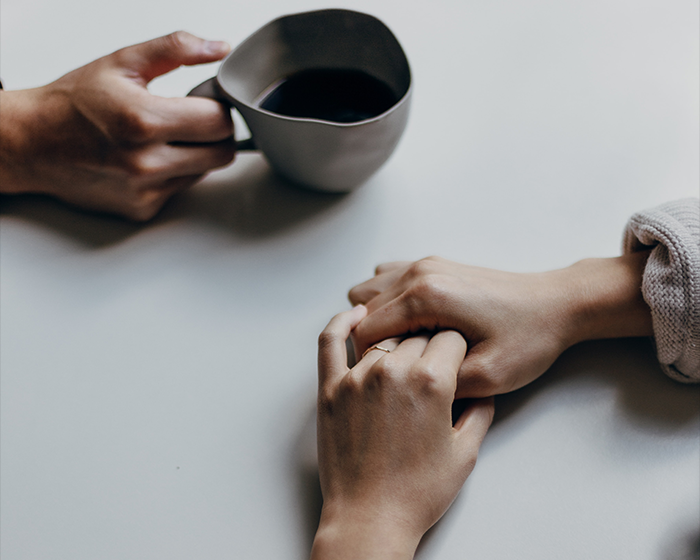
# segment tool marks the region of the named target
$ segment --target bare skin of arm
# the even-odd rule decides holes
[[[230,48],[226,43],[201,39],[185,32],[176,33],[122,49],[69,73],[52,83],[35,89],[0,92],[0,192],[7,194],[30,193],[46,194],[85,209],[116,214],[139,221],[152,218],[173,194],[189,187],[209,170],[226,165],[234,159],[233,126],[229,110],[213,100],[198,98],[163,98],[149,94],[147,84],[154,78],[180,66],[212,62],[223,58]]]
[[[509,392],[530,383],[544,373],[564,350],[581,341],[605,338],[647,336],[653,335],[651,313],[641,294],[641,278],[650,251],[642,251],[616,258],[584,260],[564,269],[540,273],[513,273],[464,265],[433,257],[414,262],[398,262],[379,265],[375,277],[353,288],[348,296],[353,304],[365,303],[370,314],[354,329],[353,339],[359,353],[384,338],[427,330],[453,329],[465,336],[469,349],[460,368],[457,397],[482,397]]]

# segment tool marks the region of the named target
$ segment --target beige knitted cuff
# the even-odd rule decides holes
[[[630,218],[625,230],[623,242],[624,254],[653,247],[643,274],[642,290],[644,298],[651,309],[657,356],[665,372],[671,377],[679,381],[689,383],[700,382],[700,201],[694,197],[671,202],[637,213]]]

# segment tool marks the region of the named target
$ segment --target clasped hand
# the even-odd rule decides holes
[[[493,399],[475,400],[452,425],[452,411],[458,371],[466,353],[466,343],[459,333],[448,330],[401,339],[395,338],[382,341],[381,346],[392,351],[370,350],[351,370],[347,366],[346,339],[367,312],[364,306],[336,315],[319,338],[318,436],[320,481],[324,499],[321,520],[311,558],[411,558],[421,537],[446,511],[475,465],[478,449],[493,417]]]
[[[457,397],[482,397],[511,391],[528,383],[544,372],[569,344],[569,330],[565,318],[565,292],[545,274],[517,274],[463,265],[434,257],[412,263],[398,262],[379,265],[375,277],[350,290],[349,298],[353,304],[366,304],[370,315],[355,328],[353,339],[360,353],[379,339],[423,330],[453,329],[461,333],[468,342],[469,350],[460,368]]]
[[[374,277],[352,289],[348,296],[353,304],[365,304],[370,314],[354,329],[353,340],[359,353],[378,341],[388,337],[405,335],[423,330],[434,331],[453,329],[463,334],[469,349],[460,367],[456,394],[457,398],[489,396],[508,392],[524,386],[543,374],[565,349],[581,341],[599,338],[652,335],[651,313],[641,295],[641,275],[648,256],[648,250],[609,259],[586,259],[564,269],[538,273],[513,273],[465,265],[434,257],[414,262],[396,262],[380,265]]]

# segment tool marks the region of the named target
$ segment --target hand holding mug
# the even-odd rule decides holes
[[[118,214],[134,220],[146,220],[154,216],[173,194],[190,186],[209,170],[228,164],[234,157],[233,127],[230,112],[219,103],[207,99],[187,98],[167,99],[151,95],[146,88],[149,81],[182,65],[193,65],[220,60],[229,50],[227,43],[206,41],[183,31],[122,49],[76,70],[46,86],[29,90],[0,92],[2,107],[0,157],[0,184],[4,193],[38,193],[47,194],[86,209]]]

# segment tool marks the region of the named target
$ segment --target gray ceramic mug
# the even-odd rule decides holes
[[[208,97],[227,103],[239,111],[251,132],[251,138],[238,143],[238,150],[260,149],[278,173],[296,183],[323,191],[344,192],[362,184],[385,163],[394,150],[406,126],[411,96],[411,76],[408,61],[395,36],[381,21],[370,15],[347,10],[331,9],[288,15],[270,22],[243,42],[224,59],[216,76],[192,90],[189,95]],[[371,118],[354,122],[340,122],[311,118],[288,117],[260,108],[261,97],[273,87],[298,72],[319,69],[359,70],[385,83],[391,90],[397,101],[387,110]]]

